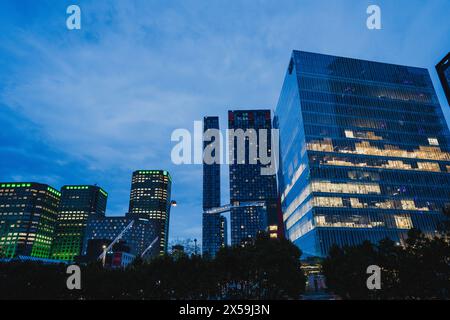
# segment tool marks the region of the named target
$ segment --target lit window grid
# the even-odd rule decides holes
[[[289,155],[292,162],[288,162],[289,167],[284,168],[286,185],[282,186],[284,214],[284,220],[292,223],[292,217],[300,217],[299,221],[295,218],[288,231],[292,240],[299,241],[298,235],[311,240],[320,233],[316,231],[307,237],[308,231],[314,230],[314,220],[307,216],[315,210],[311,202],[312,191],[304,187],[310,185],[305,178],[308,174],[325,185],[323,197],[336,195],[329,193],[336,191],[346,205],[353,202],[354,206],[363,208],[341,209],[339,202],[331,202],[334,207],[323,207],[331,216],[333,212],[359,211],[360,213],[376,210],[381,211],[393,207],[392,201],[404,209],[418,211],[410,216],[424,218],[422,222],[415,218],[411,220],[415,225],[433,231],[436,213],[423,213],[429,209],[440,210],[447,200],[449,183],[448,172],[448,129],[442,130],[441,123],[442,115],[430,82],[421,83],[419,90],[410,85],[408,89],[392,87],[386,88],[381,82],[370,85],[348,81],[351,73],[347,74],[347,80],[343,81],[335,75],[332,80],[313,78],[310,73],[302,76],[300,95],[302,112],[298,114],[300,120],[296,125],[303,126],[306,136],[299,135],[295,145],[281,146]],[[360,195],[351,190],[351,195],[360,202],[338,193],[345,191],[341,183],[355,184],[352,180],[363,180],[379,184],[382,195]],[[302,166],[292,161],[293,157],[304,160],[306,153],[311,155],[305,159],[317,159],[310,165]],[[372,102],[362,92],[369,92],[374,88],[380,92],[370,107],[364,105]],[[382,71],[373,69],[373,76],[380,78],[385,76],[383,72],[392,76],[391,69],[396,67],[385,67]],[[281,130],[285,130],[287,134],[294,131],[281,116]],[[309,143],[307,153],[298,147],[302,138]],[[314,68],[322,72],[329,72],[329,69],[321,69],[320,55]],[[302,247],[315,247],[311,243],[302,239]],[[302,61],[302,72],[311,67]],[[343,175],[338,178],[332,175],[332,170]],[[411,178],[417,177],[419,182],[411,185]],[[365,67],[372,68],[376,64],[366,63]],[[353,173],[371,171],[368,175]],[[399,181],[409,176],[410,181],[405,182]],[[331,170],[321,170],[328,165]],[[298,86],[293,80],[292,88]],[[369,202],[359,201],[365,197]],[[290,81],[285,81],[285,85],[290,85]],[[314,205],[324,205],[323,201]],[[296,118],[291,115],[287,120]],[[374,174],[378,170],[379,178]],[[334,95],[335,100],[328,99]],[[283,104],[283,93],[280,100]],[[341,95],[336,94],[341,89]],[[330,187],[327,183],[335,184]],[[395,233],[385,231],[391,235]],[[330,205],[329,200],[325,205]]]
[[[7,257],[13,257],[16,255],[28,255],[41,258],[49,258],[53,239],[60,193],[50,186],[40,184],[24,183],[0,183],[0,247],[2,248],[0,254]],[[11,237],[11,234],[20,234],[16,237]]]
[[[160,225],[159,240],[161,254],[167,252],[167,244],[166,237],[168,236],[170,211],[171,203],[170,205],[171,179],[170,175],[167,171],[159,170],[140,170],[133,173],[130,197],[129,215],[136,216],[152,220]]]

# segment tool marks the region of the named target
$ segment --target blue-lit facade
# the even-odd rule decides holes
[[[262,164],[259,159],[253,165],[250,160],[250,143],[249,139],[245,139],[245,159],[244,163],[238,163],[238,144],[237,137],[232,138],[234,139],[229,138],[231,160],[229,172],[230,182],[230,203],[234,206],[231,210],[230,214],[231,226],[231,245],[240,245],[255,237],[259,231],[267,231],[269,226],[268,221],[277,220],[271,217],[278,215],[277,210],[273,208],[273,204],[277,203],[277,192],[276,175],[267,175],[261,174],[261,169],[268,166]],[[245,133],[249,130],[254,130],[259,133],[260,128],[267,130],[267,150],[271,150],[271,135],[272,123],[270,110],[236,110],[228,112],[228,128],[231,130],[237,130],[242,129]],[[240,203],[258,201],[265,202],[266,206],[243,206],[239,207]],[[259,156],[260,149],[260,137],[258,133],[258,140],[255,147]]]
[[[310,53],[294,51],[287,72],[277,107],[274,123],[280,130],[280,150],[279,187],[281,196],[283,216],[287,237],[302,249],[304,256],[326,256],[330,247],[334,244],[341,246],[358,244],[365,240],[376,242],[388,237],[399,243],[403,242],[409,229],[415,227],[430,235],[435,235],[439,221],[443,220],[442,208],[450,202],[450,173],[449,132],[428,72],[424,69]]]
[[[109,217],[92,215],[88,220],[83,243],[83,255],[88,255],[88,248],[91,242],[97,240],[104,240],[104,244],[109,245],[133,220],[133,225],[130,229],[126,231],[121,239],[122,243],[129,248],[129,253],[135,256],[140,256],[160,233],[160,225],[157,221],[146,218],[133,217],[129,215],[125,216]],[[160,249],[156,243],[151,249],[146,252],[145,257],[146,258],[154,257],[160,255]]]
[[[204,212],[202,218],[202,254],[213,257],[221,247],[226,245],[222,236],[222,227],[223,218],[220,213],[205,213],[206,210],[219,207],[221,202],[220,181],[220,163],[207,163],[203,162],[203,208]],[[207,134],[209,130],[219,130],[219,118],[215,116],[213,117],[204,117],[203,124],[203,132]],[[203,141],[203,151],[212,144],[217,142],[213,141],[216,139],[212,136],[211,141]],[[213,150],[212,157],[216,156]]]
[[[220,163],[215,163],[211,164],[203,163],[203,210],[219,207],[221,203],[220,176]],[[219,118],[215,116],[213,117],[204,117],[203,124],[203,131],[205,134],[209,130],[219,130]],[[213,136],[211,141],[203,141],[203,150],[209,145],[215,142]],[[214,151],[211,156],[215,156]]]
[[[205,256],[214,257],[221,248],[227,246],[227,222],[226,218],[219,213],[203,213],[203,218],[202,225],[203,223],[202,244],[202,254]]]
[[[450,52],[437,64],[436,69],[441,83],[447,99],[448,104],[450,105]]]

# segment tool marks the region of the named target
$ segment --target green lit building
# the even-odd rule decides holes
[[[28,256],[40,258],[49,258],[51,254],[51,249],[58,213],[58,208],[61,196],[60,192],[45,184],[35,183],[0,183],[0,257],[11,258],[18,256]]]
[[[172,181],[169,172],[161,170],[140,170],[134,172],[132,176],[129,210],[127,217],[131,217],[148,219],[157,224],[159,240],[158,239],[161,254],[167,253],[167,245],[169,229],[169,221],[171,202],[171,187]]]
[[[52,258],[57,260],[74,261],[75,257],[81,254],[88,218],[101,218],[105,216],[106,207],[108,194],[101,188],[97,186],[83,185],[72,185],[68,186],[64,186],[61,191],[61,199],[58,211],[58,219],[52,251]]]

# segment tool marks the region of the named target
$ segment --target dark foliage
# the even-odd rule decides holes
[[[409,232],[405,247],[401,247],[389,240],[383,240],[377,245],[366,242],[359,246],[341,249],[335,246],[330,252],[329,257],[324,260],[323,269],[329,288],[344,299],[450,299],[450,245],[442,238],[427,239],[420,231],[414,229]],[[381,269],[381,290],[368,290],[366,283],[369,276],[366,271],[369,265],[378,265]]]
[[[300,294],[304,292],[306,278],[300,270],[300,261],[301,251],[288,240],[269,240],[266,235],[261,235],[254,243],[243,248],[241,247],[225,248],[219,252],[214,262],[216,271],[219,278],[220,288],[221,292],[224,297],[237,299],[279,299],[298,298]]]
[[[66,286],[67,275],[65,265],[52,266],[33,263],[14,263],[0,264],[0,299],[193,299],[226,299],[237,298],[260,299],[297,299],[304,290],[305,278],[300,268],[300,251],[289,241],[268,239],[267,235],[261,235],[252,243],[243,248],[223,248],[215,259],[205,259],[199,256],[183,256],[175,258],[170,256],[161,257],[148,262],[138,259],[125,270],[104,270],[99,263],[82,266],[82,289],[70,291]]]

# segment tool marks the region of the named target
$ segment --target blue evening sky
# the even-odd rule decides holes
[[[47,183],[58,188],[65,184],[98,184],[110,193],[107,214],[118,215],[127,212],[131,173],[137,169],[165,169],[171,172],[173,179],[173,197],[180,205],[172,210],[170,225],[170,238],[201,238],[202,170],[200,165],[176,166],[170,160],[171,132],[177,128],[193,129],[193,121],[202,119],[206,115],[220,115],[222,128],[226,126],[227,109],[275,108],[291,52],[295,49],[429,68],[443,108],[449,120],[449,109],[433,67],[450,49],[450,0],[355,0],[327,1],[199,0],[195,1],[105,0],[0,0],[0,181],[33,181]],[[80,5],[82,12],[82,31],[68,31],[65,25],[66,9],[71,4]],[[382,30],[372,32],[366,28],[366,9],[369,4],[378,4],[382,11]],[[223,166],[222,201],[227,202],[228,188],[227,170]]]

